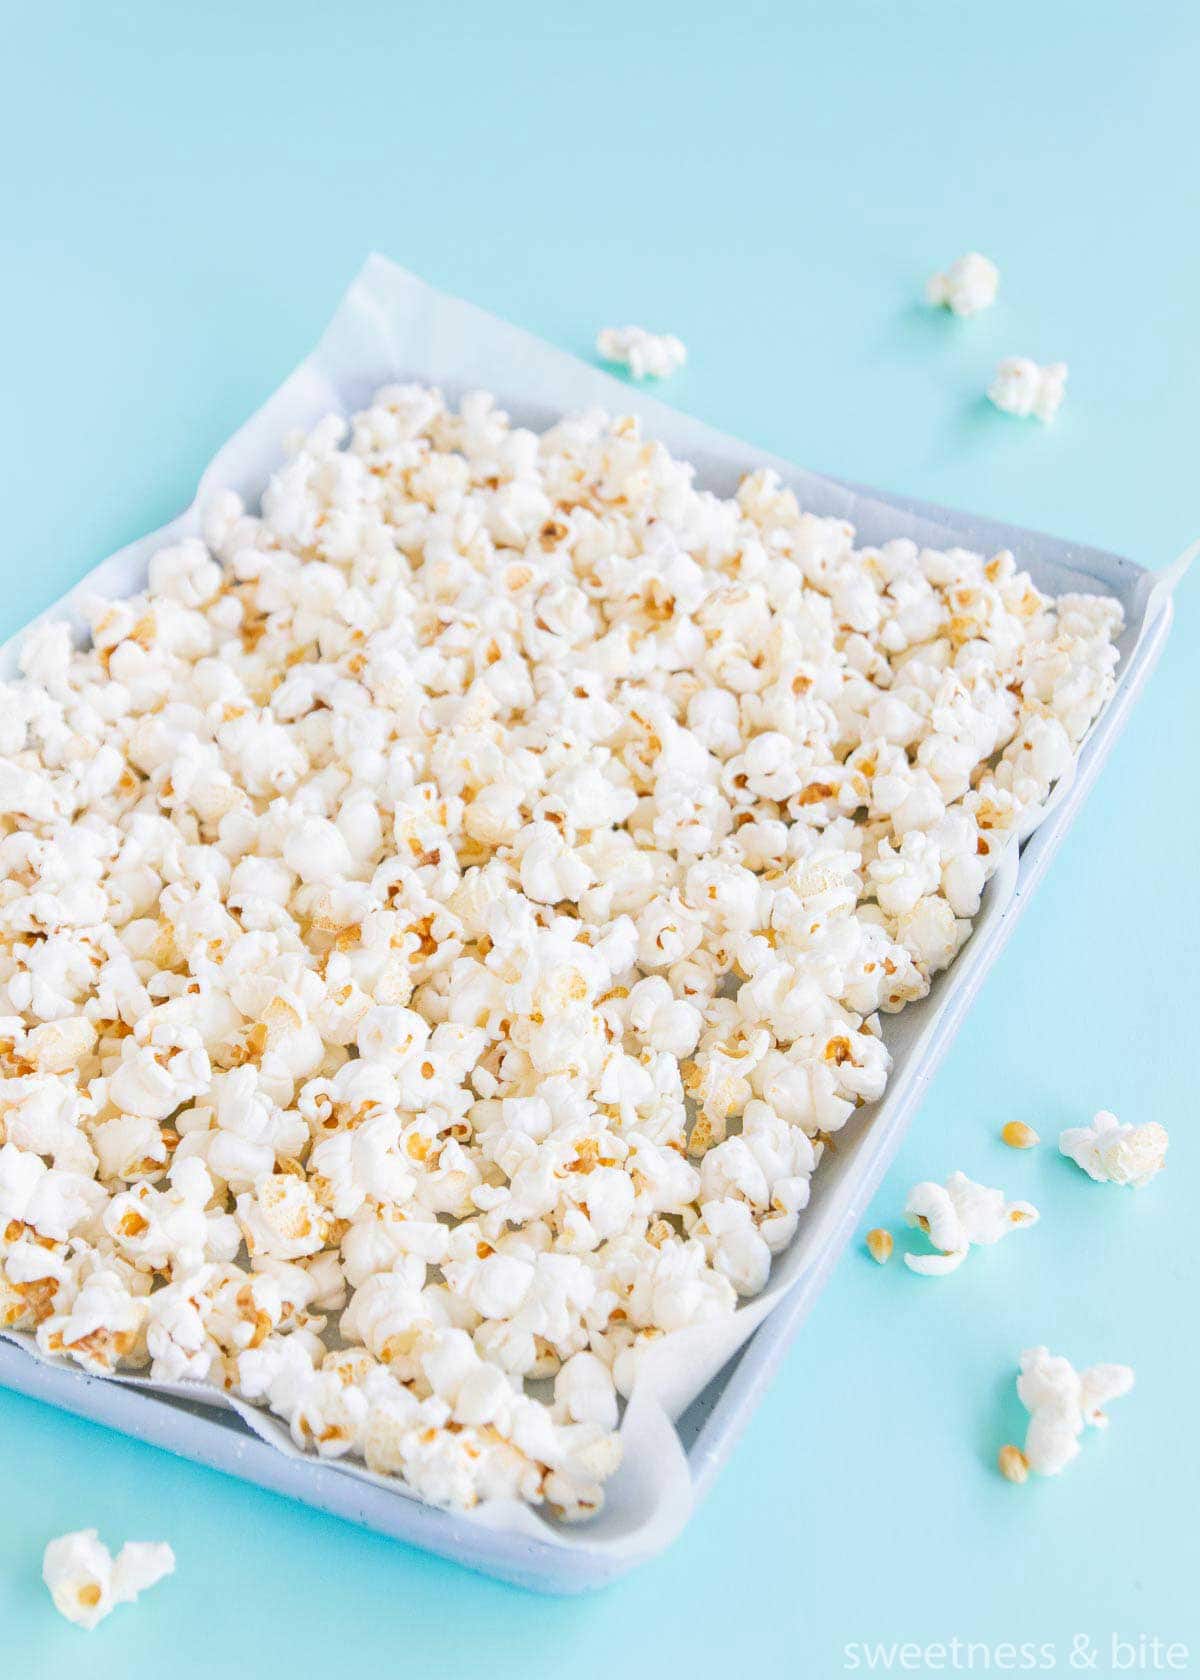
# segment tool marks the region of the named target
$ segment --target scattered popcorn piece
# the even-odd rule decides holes
[[[846,521],[813,516],[766,470],[719,499],[629,417],[569,416],[539,435],[512,425],[489,396],[390,385],[348,422],[334,415],[291,443],[256,512],[224,492],[203,512],[203,535],[160,550],[137,597],[92,604],[90,647],[50,624],[29,633],[16,682],[0,685],[0,1323],[92,1373],[211,1385],[274,1412],[303,1451],[402,1478],[418,1497],[465,1509],[495,1497],[519,1498],[579,1521],[595,1514],[620,1457],[620,1406],[662,1336],[728,1317],[764,1287],[804,1216],[814,1172],[839,1129],[884,1093],[891,1063],[880,1019],[923,997],[959,949],[1025,812],[1041,804],[1113,690],[1120,606],[1102,596],[1043,597],[1011,554],[859,542]],[[964,1209],[935,1267],[984,1234]]]
[[[43,1579],[61,1616],[87,1629],[94,1629],[118,1604],[134,1602],[141,1593],[175,1570],[175,1558],[171,1547],[165,1543],[128,1541],[114,1559],[95,1529],[73,1532],[51,1540],[46,1546],[43,1561]]]
[[[1139,1124],[1121,1123],[1110,1111],[1099,1111],[1088,1126],[1063,1130],[1058,1141],[1061,1153],[1072,1160],[1097,1182],[1143,1187],[1164,1167],[1169,1141],[1167,1130],[1158,1121]]]
[[[865,1240],[866,1246],[871,1256],[878,1264],[883,1265],[890,1259],[894,1250],[894,1239],[891,1232],[883,1228],[874,1228],[867,1233]]]
[[[1134,1372],[1127,1365],[1099,1364],[1079,1373],[1063,1356],[1052,1356],[1044,1346],[1022,1352],[1017,1386],[1018,1394],[1030,1417],[1024,1452],[1029,1467],[1041,1475],[1057,1475],[1079,1452],[1079,1439],[1085,1426],[1106,1427],[1108,1420],[1102,1408],[1109,1402],[1128,1393],[1134,1385]]]
[[[1008,1444],[1000,1449],[998,1456],[998,1467],[1004,1478],[1015,1484],[1022,1484],[1027,1480],[1029,1471],[1029,1461],[1024,1453],[1014,1445]]]
[[[1027,357],[1009,357],[1000,362],[988,391],[989,398],[998,409],[1020,417],[1035,417],[1044,423],[1052,422],[1064,398],[1068,371],[1066,363],[1055,363],[1042,366]]]
[[[622,328],[605,328],[598,333],[596,344],[597,352],[604,360],[627,366],[634,379],[660,379],[668,377],[684,365],[687,354],[684,344],[676,336],[653,334],[640,327],[631,326]]]
[[[977,252],[970,252],[952,263],[947,271],[935,273],[926,284],[926,299],[930,304],[947,307],[959,316],[972,316],[995,303],[999,281],[999,271],[991,260]]]
[[[925,1231],[938,1254],[905,1254],[907,1267],[923,1276],[944,1275],[958,1268],[973,1244],[993,1244],[1015,1229],[1037,1223],[1039,1211],[1026,1201],[1008,1202],[1002,1191],[978,1184],[960,1172],[954,1172],[943,1186],[928,1181],[918,1184],[910,1191],[904,1210],[909,1223]]]
[[[1003,1128],[1001,1134],[1002,1141],[1013,1149],[1030,1149],[1040,1144],[1040,1135],[1024,1121],[1010,1121]]]

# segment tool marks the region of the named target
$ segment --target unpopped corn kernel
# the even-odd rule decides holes
[[[998,1456],[998,1467],[1002,1475],[1009,1481],[1016,1484],[1022,1484],[1027,1480],[1029,1472],[1029,1462],[1024,1452],[1014,1445],[1008,1444],[1000,1449]]]
[[[878,1264],[883,1265],[890,1259],[894,1250],[894,1238],[891,1232],[883,1228],[874,1228],[867,1233],[865,1240],[867,1248],[871,1256]]]
[[[1002,1128],[1001,1137],[1004,1143],[1013,1149],[1028,1149],[1040,1144],[1039,1134],[1024,1121],[1010,1121]]]

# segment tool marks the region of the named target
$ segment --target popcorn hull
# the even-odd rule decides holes
[[[727,1328],[682,1347],[648,1393],[639,1392],[625,1417],[626,1459],[600,1518],[582,1528],[558,1529],[523,1508],[452,1514],[422,1505],[398,1485],[349,1466],[316,1461],[292,1448],[285,1432],[252,1408],[220,1409],[197,1388],[151,1389],[143,1379],[107,1381],[36,1358],[29,1338],[0,1336],[0,1383],[194,1460],[527,1588],[564,1594],[599,1587],[664,1548],[682,1528],[724,1462],[872,1196],[962,1019],[1105,760],[1161,651],[1171,621],[1174,573],[1156,577],[1125,558],[1017,528],[812,475],[703,425],[459,301],[446,298],[383,259],[372,258],[355,282],[316,351],[214,459],[199,490],[230,486],[253,500],[262,491],[284,433],[335,408],[349,412],[389,379],[439,383],[452,398],[481,385],[492,391],[519,423],[543,427],[563,411],[598,405],[639,414],[648,431],[695,465],[702,485],[728,495],[747,469],[772,466],[810,511],[852,520],[865,543],[903,535],[941,547],[1011,548],[1043,591],[1110,592],[1125,609],[1116,692],[1082,746],[1077,763],[1030,820],[989,885],[971,939],[925,1000],[886,1020],[885,1033],[894,1061],[887,1093],[840,1134],[838,1154],[819,1174],[796,1240],[776,1264],[768,1293],[739,1310]],[[79,618],[74,603],[84,591],[123,595],[141,587],[154,549],[199,527],[195,503],[177,521],[104,561],[46,616]],[[0,677],[15,668],[15,645],[0,648]]]

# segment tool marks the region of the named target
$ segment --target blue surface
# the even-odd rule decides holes
[[[214,448],[305,352],[369,248],[584,355],[598,325],[632,319],[679,333],[692,353],[667,400],[809,466],[1071,535],[1161,566],[1200,529],[1196,466],[1198,204],[1194,103],[1200,60],[1194,8],[1183,5],[832,5],[711,9],[619,3],[544,16],[524,4],[410,8],[358,5],[42,6],[5,17],[6,93],[0,116],[0,317],[4,322],[2,633],[7,633],[115,546],[177,511]],[[908,1184],[959,1167],[1042,1207],[1040,1227],[935,1282],[848,1253],[712,1497],[670,1554],[590,1601],[538,1601],[10,1395],[0,1395],[0,1624],[6,1656],[41,1680],[87,1672],[191,1680],[229,1659],[257,1677],[360,1671],[599,1679],[637,1650],[707,1680],[729,1670],[833,1677],[850,1642],[989,1642],[1049,1642],[1064,1673],[1080,1635],[1108,1673],[1110,1635],[1200,1643],[1194,1579],[1196,1309],[1194,1012],[1199,586],[1190,580],[1162,668],[940,1075],[871,1216],[895,1222]],[[996,1447],[1020,1429],[1011,1371],[1018,1350],[1040,1340],[1076,1358],[1130,1361],[1139,1384],[1063,1478],[1011,1489],[991,1469]],[[86,1524],[110,1538],[170,1538],[179,1574],[89,1636],[58,1621],[37,1579],[45,1539]],[[1170,1168],[1142,1194],[1093,1186],[1048,1149],[1019,1156],[995,1141],[1003,1120],[1026,1117],[1049,1139],[1101,1106],[1172,1127]],[[1070,362],[1069,398],[1051,429],[1004,420],[979,400],[994,360],[1011,352]],[[917,302],[925,274],[971,247],[994,256],[1004,276],[998,308],[970,323],[927,312]]]

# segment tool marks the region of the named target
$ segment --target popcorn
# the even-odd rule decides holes
[[[686,1059],[695,1048],[703,1025],[703,1013],[686,999],[676,998],[669,982],[665,977],[655,974],[638,982],[628,993],[628,1019],[632,1031],[653,1050],[666,1052],[679,1060]]]
[[[1148,1183],[1164,1167],[1169,1141],[1167,1130],[1156,1121],[1136,1125],[1120,1122],[1110,1111],[1099,1111],[1089,1126],[1065,1129],[1060,1135],[1059,1147],[1062,1154],[1072,1160],[1095,1181],[1140,1187]]]
[[[161,1121],[207,1085],[210,1069],[207,1057],[202,1047],[180,1048],[171,1053],[151,1045],[141,1045],[132,1040],[125,1040],[129,1047],[109,1079],[108,1099],[122,1112]]]
[[[40,1156],[10,1141],[0,1146],[0,1222],[14,1221],[28,1226],[45,1238],[65,1241],[76,1229],[86,1225],[107,1200],[103,1189],[82,1173],[46,1166]]]
[[[1055,363],[1042,366],[1025,357],[1011,357],[1000,361],[987,395],[995,406],[1005,412],[1021,417],[1033,416],[1045,423],[1053,421],[1063,401],[1068,371],[1066,363]]]
[[[42,1320],[37,1326],[37,1343],[42,1353],[70,1357],[92,1374],[110,1375],[121,1365],[140,1365],[146,1363],[143,1332],[147,1313],[146,1301],[115,1266],[102,1266],[88,1274],[69,1307]]]
[[[426,1265],[418,1255],[404,1255],[391,1270],[369,1274],[354,1292],[339,1324],[344,1340],[363,1344],[379,1361],[396,1369],[396,1374],[407,1380],[417,1373],[411,1365],[423,1341],[450,1318],[443,1300],[425,1290]]]
[[[200,1158],[177,1156],[170,1170],[170,1189],[161,1192],[145,1182],[112,1198],[103,1212],[103,1224],[117,1251],[139,1270],[188,1274],[199,1268],[207,1260],[232,1260],[241,1243],[237,1222],[230,1214],[207,1211],[214,1194],[213,1181]]]
[[[209,1334],[208,1320],[212,1304],[208,1292],[215,1267],[202,1266],[188,1277],[159,1289],[148,1298],[146,1339],[153,1380],[175,1383],[191,1380],[202,1381],[209,1377],[219,1356],[219,1350]]]
[[[99,1176],[107,1182],[115,1179],[130,1180],[141,1175],[154,1175],[167,1165],[168,1147],[161,1125],[148,1117],[120,1114],[97,1124],[92,1133],[92,1140],[98,1160]]]
[[[692,1237],[702,1243],[708,1261],[715,1271],[728,1279],[740,1297],[750,1297],[761,1292],[769,1278],[771,1251],[756,1227],[750,1208],[744,1203],[732,1198],[720,1198],[703,1203],[701,1217],[691,1228]]]
[[[971,252],[952,263],[947,271],[935,273],[926,284],[925,295],[930,304],[947,307],[958,316],[970,316],[991,306],[995,302],[999,281],[999,271],[992,261],[976,252]]]
[[[91,1631],[119,1604],[133,1602],[144,1591],[175,1571],[175,1558],[171,1547],[163,1542],[126,1542],[115,1558],[99,1539],[97,1530],[91,1529],[66,1534],[50,1541],[44,1551],[42,1574],[57,1611],[66,1619]]]
[[[605,360],[627,366],[635,379],[661,379],[669,376],[684,365],[687,355],[686,348],[679,339],[671,335],[657,335],[637,326],[621,328],[605,328],[597,335],[596,352]]]
[[[954,1172],[943,1187],[929,1181],[918,1184],[909,1192],[904,1211],[909,1223],[925,1231],[938,1254],[904,1254],[908,1268],[925,1276],[944,1275],[958,1268],[973,1244],[993,1244],[1015,1229],[1035,1224],[1039,1217],[1037,1209],[1025,1201],[1007,1202],[1003,1192],[976,1183],[960,1172]]]
[[[728,501],[709,495],[630,419],[586,414],[535,436],[477,392],[452,411],[437,392],[393,385],[348,424],[336,417],[298,438],[255,512],[222,493],[204,511],[203,535],[162,551],[136,599],[92,605],[89,649],[55,626],[33,631],[0,718],[0,1321],[98,1376],[143,1370],[152,1382],[211,1384],[271,1410],[304,1452],[359,1461],[443,1505],[519,1497],[575,1521],[595,1514],[620,1456],[619,1413],[647,1354],[675,1331],[724,1320],[763,1288],[806,1213],[812,1177],[833,1134],[884,1092],[891,1063],[880,1018],[921,997],[959,949],[1007,847],[1062,774],[1113,687],[1120,608],[1100,597],[1041,597],[1012,555],[858,546],[851,526],[805,513],[772,473],[752,473]],[[939,1249],[917,1266],[941,1270],[1034,1211],[957,1177],[913,1201]],[[667,370],[683,347],[620,334],[634,376]]]
[[[569,1358],[560,1368],[554,1384],[555,1403],[572,1422],[592,1423],[607,1431],[615,1430],[618,1414],[617,1396],[610,1372],[605,1364],[591,1352],[582,1351]]]
[[[1102,1407],[1129,1392],[1134,1383],[1134,1371],[1125,1365],[1099,1364],[1079,1373],[1063,1356],[1052,1356],[1044,1346],[1022,1352],[1017,1386],[1018,1394],[1030,1417],[1024,1451],[1027,1466],[1042,1475],[1057,1475],[1080,1451],[1079,1441],[1085,1426],[1104,1427],[1108,1421]]]
[[[321,1250],[325,1245],[329,1222],[310,1185],[303,1177],[287,1173],[271,1173],[260,1179],[252,1192],[246,1192],[236,1197],[237,1220],[251,1255],[284,1260],[294,1260]]]

